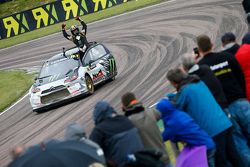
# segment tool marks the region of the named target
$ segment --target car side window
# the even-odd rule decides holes
[[[89,50],[84,59],[84,64],[87,64],[91,61],[89,60],[95,61],[108,53],[106,51],[105,49],[102,45],[98,45],[94,47]]]

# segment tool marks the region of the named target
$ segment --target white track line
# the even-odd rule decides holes
[[[112,19],[122,16],[126,15],[140,11],[152,8],[158,6],[163,5],[161,4],[166,4],[177,0],[170,0],[162,3],[161,3],[146,7],[135,10],[128,12],[118,15],[114,16],[104,19],[90,23],[89,25],[95,24],[101,22]],[[39,39],[54,35],[62,32],[57,32],[59,33],[55,33],[47,36],[32,40],[19,44],[12,46],[7,48],[1,49],[0,50],[1,51],[14,47],[20,45],[33,41],[39,40]],[[18,103],[24,99],[28,94],[25,95],[20,99],[4,111],[0,113],[0,116],[12,108]],[[153,104],[153,105],[148,108],[150,108],[154,107],[157,103]]]
[[[155,103],[148,108],[152,108],[158,104],[158,102]]]
[[[8,108],[2,112],[1,111],[0,116],[12,108],[18,103],[24,99],[28,94],[29,93],[25,94],[22,98],[17,101],[12,105]]]

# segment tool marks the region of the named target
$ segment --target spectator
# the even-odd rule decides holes
[[[227,52],[233,55],[235,55],[239,48],[240,47],[239,44],[236,43],[236,39],[235,35],[231,32],[226,32],[221,38],[222,45],[223,49],[223,52]]]
[[[221,83],[228,102],[230,104],[236,100],[241,98],[245,98],[245,82],[243,74],[239,64],[233,55],[230,54],[226,52],[222,52],[218,53],[212,51],[213,43],[212,45],[210,38],[205,35],[201,35],[197,37],[197,42],[200,55],[201,54],[202,58],[198,63],[199,65],[203,64],[207,64],[211,69],[214,73],[216,77],[220,80]]]
[[[242,42],[242,44],[236,55],[236,58],[240,65],[243,72],[246,83],[246,93],[248,101],[250,101],[250,33],[248,33],[243,37]]]
[[[164,131],[162,134],[164,141],[170,140],[173,142],[183,142],[185,143],[187,147],[202,146],[206,146],[207,150],[207,156],[209,167],[215,167],[214,163],[215,145],[211,137],[195,123],[193,119],[187,114],[177,109],[166,99],[163,99],[157,104],[156,108],[160,111],[164,126]]]
[[[16,146],[16,148],[15,146],[11,152],[11,155],[13,160],[17,158],[22,155],[25,151],[25,148],[22,146]]]
[[[245,80],[240,66],[234,56],[230,54],[224,53],[216,53],[212,52],[212,45],[211,41],[209,37],[204,35],[200,35],[202,36],[197,37],[198,48],[200,53],[203,57],[199,62],[199,64],[205,64],[209,65],[211,69],[220,81],[222,85],[225,94],[229,103],[229,107],[228,108],[230,113],[241,127],[243,132],[247,135],[248,141],[250,138],[250,107],[249,103],[245,98],[245,91],[242,90],[245,88]]]
[[[190,55],[187,55],[187,54],[182,57],[182,64],[183,68],[188,74],[193,75],[195,74],[196,75],[200,77],[200,78],[206,85],[209,89],[213,95],[217,102],[223,109],[228,107],[228,103],[224,93],[220,82],[211,70],[208,65],[199,65],[195,63],[195,59]]]
[[[250,0],[243,0],[242,4],[245,11],[246,14],[247,12],[247,20],[249,24],[250,22]]]
[[[201,65],[195,64],[195,61],[193,57],[188,55],[185,55],[182,59],[183,68],[190,74],[194,74],[198,75],[201,79],[208,87],[216,100],[221,107],[228,116],[228,104],[225,96],[220,82],[211,70],[207,65]],[[249,163],[247,159],[248,155],[250,155],[250,151],[249,147],[247,143],[247,140],[242,131],[239,125],[235,119],[231,117],[230,118],[230,119],[233,125],[232,130],[232,135],[230,139],[230,140],[232,144],[229,146],[231,151],[230,152],[231,157],[234,157],[234,159],[230,159],[238,166],[245,166],[247,165],[243,165]]]
[[[88,139],[87,138],[85,131],[85,129],[83,127],[76,123],[72,123],[67,126],[65,130],[65,134],[64,139],[67,140],[73,140],[80,141],[86,144],[93,146],[93,147],[100,148],[100,146],[94,142]]]
[[[107,162],[109,166],[119,166],[117,167],[123,166],[126,160],[127,155],[143,149],[144,147],[140,138],[138,134],[137,130],[129,119],[124,116],[118,115],[115,111],[107,102],[101,101],[96,104],[94,109],[93,118],[95,126],[90,136],[90,139],[100,145],[104,152]]]
[[[193,47],[192,56],[196,63],[200,60],[201,56],[200,57],[199,51],[197,47],[195,47],[194,49]]]
[[[205,84],[201,81],[199,77],[195,75],[189,75],[185,73],[179,69],[171,69],[167,74],[167,78],[170,82],[177,90],[178,92],[174,99],[176,106],[179,110],[182,110],[187,112],[201,128],[205,130],[214,140],[216,144],[216,149],[215,160],[216,166],[221,167],[229,167],[233,166],[230,163],[226,153],[226,144],[227,144],[226,140],[231,134],[230,128],[232,124],[231,123],[221,108],[215,100],[213,96]]]
[[[129,92],[123,95],[121,99],[123,108],[124,113],[125,111],[125,116],[129,118],[134,125],[138,130],[143,143],[146,149],[157,149],[163,152],[164,154],[161,159],[165,164],[169,164],[169,158],[166,151],[165,146],[163,142],[159,128],[157,125],[157,119],[160,119],[160,113],[159,113],[155,110],[145,111],[145,109],[142,104],[138,101],[133,93]]]

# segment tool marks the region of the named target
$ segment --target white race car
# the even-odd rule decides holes
[[[104,45],[97,43],[92,43],[90,47],[83,53],[77,48],[70,49],[54,56],[45,62],[42,67],[38,76],[29,91],[30,103],[34,111],[38,112],[60,102],[64,102],[64,101],[83,94],[94,94],[94,87],[98,84],[108,80],[114,80],[117,73],[116,63],[113,56],[110,52]]]

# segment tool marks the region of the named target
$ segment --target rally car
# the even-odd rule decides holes
[[[117,73],[116,63],[114,57],[106,47],[102,44],[93,42],[90,46],[84,53],[77,48],[73,48],[66,51],[63,48],[63,52],[54,56],[43,63],[40,72],[34,83],[31,87],[29,91],[30,103],[34,111],[38,112],[53,105],[83,94],[94,94],[94,87],[99,84],[108,80],[114,80]]]

